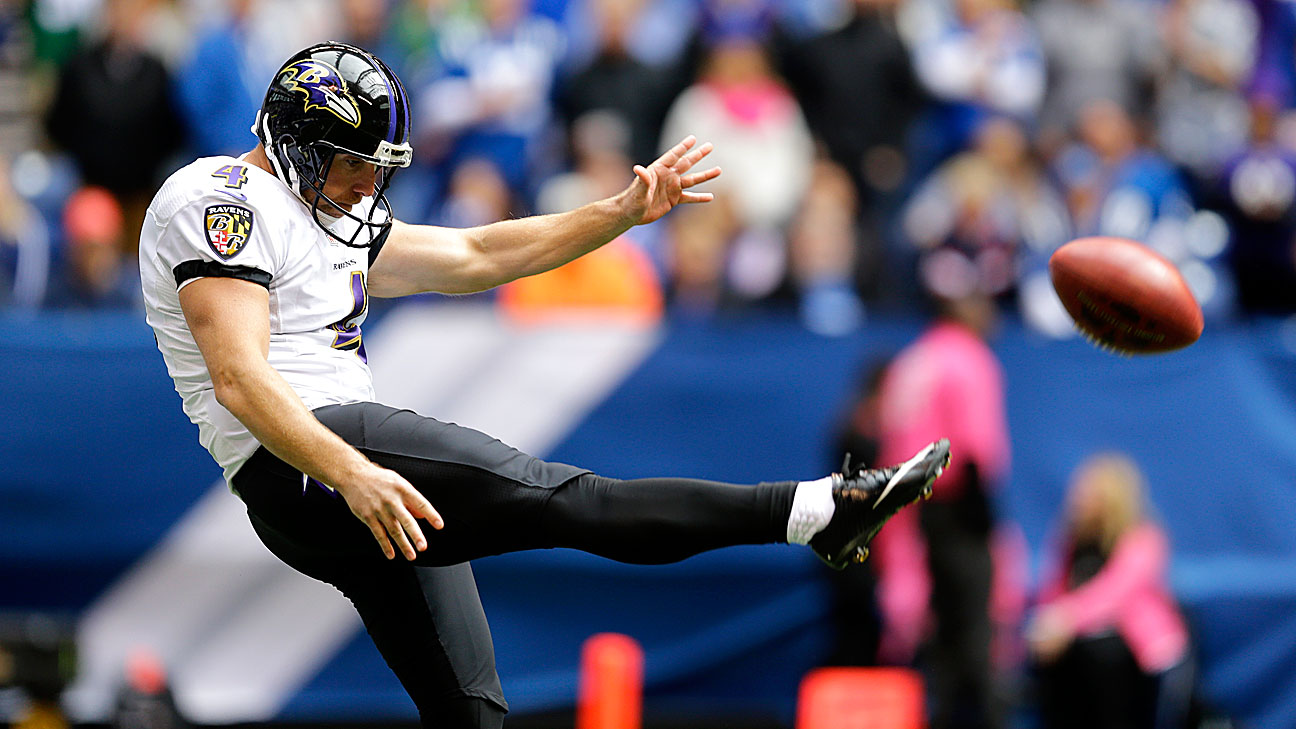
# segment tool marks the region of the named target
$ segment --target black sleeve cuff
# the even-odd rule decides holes
[[[271,274],[249,266],[232,266],[211,261],[192,260],[179,263],[173,270],[177,287],[181,286],[187,281],[195,278],[208,277],[220,277],[241,279],[260,285],[268,289],[272,278]]]

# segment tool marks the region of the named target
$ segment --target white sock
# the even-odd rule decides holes
[[[798,482],[787,526],[787,541],[791,544],[807,544],[813,536],[827,526],[835,511],[835,506],[832,496],[832,477],[828,476],[814,481]]]

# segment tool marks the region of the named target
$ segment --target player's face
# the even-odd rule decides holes
[[[374,193],[377,180],[378,166],[350,154],[337,154],[334,159],[323,188],[324,195],[343,210],[349,212],[355,204]]]

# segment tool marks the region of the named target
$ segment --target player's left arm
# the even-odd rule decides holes
[[[691,135],[646,167],[634,165],[634,179],[623,192],[568,212],[509,220],[469,229],[455,229],[395,222],[383,250],[369,270],[369,293],[378,297],[395,297],[431,291],[446,293],[472,293],[555,268],[607,243],[635,225],[649,223],[663,216],[676,205],[711,201],[713,194],[687,190],[720,175],[719,167],[693,173],[689,171],[713,149],[709,142],[698,146]]]

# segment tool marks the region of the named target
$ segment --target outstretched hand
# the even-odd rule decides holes
[[[689,188],[718,177],[722,173],[719,167],[713,167],[701,172],[690,173],[689,170],[712,151],[713,145],[708,142],[694,148],[697,142],[695,136],[689,135],[648,166],[635,165],[633,169],[636,178],[627,191],[633,211],[637,213],[635,224],[646,224],[659,219],[677,205],[712,201],[714,194],[707,192],[688,192]]]

